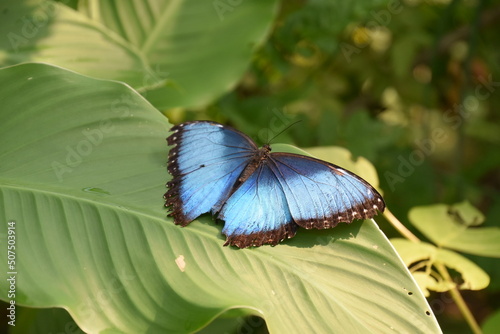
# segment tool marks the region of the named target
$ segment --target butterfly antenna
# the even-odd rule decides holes
[[[298,120],[294,122],[287,126],[286,128],[282,130],[271,138],[271,139],[268,140],[268,144],[269,143],[274,139],[287,130],[294,125],[302,121],[303,120]]]

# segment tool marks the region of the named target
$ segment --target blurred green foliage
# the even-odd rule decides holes
[[[498,40],[500,5],[499,1],[417,1],[375,1],[355,7],[363,2],[300,1],[284,1],[269,39],[255,56],[250,67],[236,89],[226,94],[206,108],[194,110],[172,110],[165,112],[175,122],[191,119],[211,119],[230,124],[249,134],[262,143],[296,120],[303,120],[272,141],[291,143],[302,147],[333,145],[346,147],[356,156],[365,156],[376,166],[389,209],[405,224],[410,209],[415,206],[468,200],[486,215],[484,226],[500,226],[500,115],[494,108],[500,104],[500,51]],[[464,294],[479,323],[499,307],[500,260],[467,255],[490,275],[492,283],[485,291]],[[461,322],[452,303],[440,303],[441,294],[434,294],[430,305],[442,305],[436,311],[445,332],[471,330],[460,326]],[[382,222],[382,229],[390,236],[399,236],[389,225]],[[414,228],[414,234],[423,237]]]

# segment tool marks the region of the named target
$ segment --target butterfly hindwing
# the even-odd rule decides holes
[[[295,236],[297,227],[291,216],[285,195],[278,180],[272,171],[267,165],[267,161],[263,161],[257,168],[237,189],[227,200],[217,218],[226,221],[222,232],[227,236],[226,245],[233,245],[242,248],[267,244],[275,245],[284,239]]]
[[[383,211],[385,207],[382,197],[372,186],[358,176],[339,167],[317,159],[289,153],[271,153],[269,159],[269,165],[278,180],[284,192],[292,218],[298,225],[308,229],[312,228],[321,229],[334,227],[340,222],[350,223],[355,219],[364,219],[371,218],[377,214],[377,210]]]
[[[168,183],[169,190],[165,195],[166,205],[171,207],[171,214],[174,218],[175,223],[185,226],[200,215],[209,211],[217,212],[227,198],[241,173],[251,160],[258,148],[247,136],[238,131],[213,122],[200,121],[183,123],[172,128],[173,134],[167,138],[168,144],[174,146],[170,151],[168,169],[174,178]]]

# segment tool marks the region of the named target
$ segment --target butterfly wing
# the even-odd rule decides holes
[[[169,155],[168,170],[173,177],[172,181],[167,183],[169,189],[165,195],[166,203],[171,209],[170,215],[174,217],[175,223],[185,226],[201,214],[211,211],[218,212],[230,193],[243,170],[248,165],[258,148],[248,136],[236,130],[214,122],[201,121],[183,123],[172,127],[173,134],[167,138],[168,145],[175,145],[170,151]]]
[[[229,198],[220,211],[218,218],[225,221],[222,232],[227,238],[225,245],[232,245],[242,248],[267,244],[275,245],[284,239],[295,236],[297,226],[293,221],[287,203],[286,197],[276,176],[264,160],[257,168],[237,189]]]
[[[368,219],[377,214],[377,210],[382,212],[385,208],[385,204],[380,194],[367,182],[358,176],[335,165],[310,157],[287,153],[271,153],[268,161],[268,165],[278,180],[284,192],[292,218],[298,225],[308,229],[312,228],[323,229],[334,227],[340,222],[350,223],[355,219]]]

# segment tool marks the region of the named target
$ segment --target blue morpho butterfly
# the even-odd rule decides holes
[[[222,232],[228,238],[223,246],[232,245],[241,248],[266,244],[277,245],[280,241],[294,236],[299,226],[309,229],[325,229],[334,227],[340,222],[350,223],[355,219],[367,219],[384,210],[385,204],[380,194],[368,183],[358,176],[338,166],[310,157],[288,153],[272,153],[269,144],[259,149],[249,136],[233,128],[209,121],[194,121],[172,126],[173,133],[167,139],[169,145],[175,145],[169,152],[168,170],[174,179],[166,184],[169,188],[164,197],[176,224],[185,226],[202,214],[209,212],[225,222]]]

